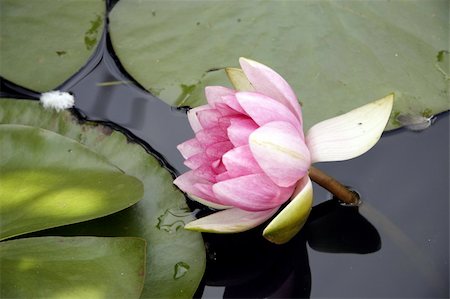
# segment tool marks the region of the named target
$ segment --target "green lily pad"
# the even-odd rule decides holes
[[[113,47],[126,70],[144,87],[170,104],[176,106],[190,105],[195,106],[205,103],[203,91],[205,85],[226,85],[227,79],[222,68],[230,66],[238,66],[238,58],[242,56],[264,63],[279,72],[293,87],[303,105],[305,124],[307,128],[316,123],[363,105],[392,92],[397,96],[388,130],[400,125],[394,118],[401,114],[421,115],[434,114],[448,109],[449,65],[440,63],[439,57],[448,52],[449,33],[448,10],[448,0],[420,1],[267,1],[260,2],[248,1],[179,1],[170,6],[164,1],[121,0],[114,8],[110,15],[110,30]]]
[[[46,130],[34,127],[19,125],[9,125],[1,124],[0,129],[0,182],[0,240],[33,231],[89,220],[117,212],[134,204],[143,197],[143,184],[136,178],[126,175],[104,158],[74,140]]]
[[[34,1],[22,0],[0,0],[0,38],[1,42],[0,51],[0,73],[2,77],[26,88],[41,92],[47,91],[55,88],[61,84],[80,69],[86,62],[95,50],[104,27],[105,4],[103,0],[64,1],[44,0]]]
[[[43,237],[39,238],[31,238],[0,242],[0,277],[0,297],[6,298],[139,298],[144,283],[145,263],[145,241],[137,238],[112,238],[78,237],[69,238],[61,237]]]
[[[134,236],[141,237],[147,241],[147,273],[143,293],[143,298],[187,298],[193,296],[202,278],[205,267],[205,251],[203,241],[200,233],[192,232],[182,229],[184,223],[190,222],[194,217],[187,207],[184,196],[172,183],[173,177],[160,163],[155,157],[146,152],[144,148],[137,144],[129,142],[125,135],[106,126],[88,122],[81,124],[68,110],[59,113],[43,109],[38,102],[24,100],[0,99],[0,123],[31,125],[53,131],[79,142],[88,147],[93,151],[107,158],[113,164],[119,167],[127,174],[134,176],[144,182],[144,198],[130,208],[110,216],[87,222],[54,229],[47,233],[62,235]]]

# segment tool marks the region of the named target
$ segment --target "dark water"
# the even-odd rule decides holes
[[[281,246],[271,244],[260,237],[260,228],[238,235],[204,235],[208,254],[208,264],[203,283],[197,293],[197,297],[208,298],[310,297],[315,298],[361,297],[388,298],[449,298],[449,113],[442,113],[428,130],[420,132],[402,130],[386,133],[371,151],[353,160],[315,165],[360,192],[363,202],[360,207],[343,207],[331,198],[329,194],[318,186],[314,186],[315,206],[307,225],[290,243]],[[90,119],[111,121],[124,127],[143,140],[166,159],[179,174],[187,170],[175,146],[193,136],[184,111],[172,108],[139,87],[120,66],[105,35],[96,54],[81,71],[57,89],[73,92],[76,98],[76,107]],[[1,84],[1,96],[24,97],[39,97],[35,93],[23,89],[3,80]]]

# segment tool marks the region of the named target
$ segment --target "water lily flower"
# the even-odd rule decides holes
[[[241,69],[227,69],[227,74],[235,89],[218,86],[206,87],[205,92],[208,104],[189,110],[188,119],[196,137],[179,145],[178,149],[185,159],[185,163],[191,170],[178,177],[174,183],[196,201],[220,211],[186,224],[185,229],[207,232],[222,233],[242,232],[257,226],[271,218],[285,203],[290,201],[279,214],[268,224],[262,235],[274,243],[284,243],[291,239],[303,226],[312,207],[313,191],[308,171],[312,163],[350,159],[359,156],[371,148],[379,139],[389,118],[393,103],[393,94],[339,116],[316,124],[304,134],[301,107],[293,90],[281,76],[267,66],[245,58],[239,58]]]

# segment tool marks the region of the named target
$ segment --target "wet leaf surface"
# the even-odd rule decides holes
[[[0,62],[1,68],[0,73],[2,77],[29,89],[41,92],[48,91],[55,88],[66,80],[76,72],[82,68],[94,51],[103,31],[105,8],[104,0],[63,1],[43,0],[36,1],[18,0],[0,0],[0,30],[1,48]]]
[[[42,237],[13,240],[0,243],[0,277],[0,297],[5,298],[122,298],[139,298],[143,287],[145,268],[145,240],[134,238],[58,237]]]
[[[394,116],[403,114],[422,115],[448,110],[449,65],[443,63],[448,53],[448,1],[282,1],[257,3],[251,1],[233,2],[185,1],[170,5],[163,1],[120,0],[110,15],[110,30],[113,47],[125,69],[144,87],[171,105],[180,106],[189,105],[196,106],[205,102],[203,91],[205,85],[224,85],[227,79],[223,68],[238,65],[237,58],[243,56],[259,61],[275,69],[292,85],[303,105],[306,127],[355,108],[393,92],[397,96],[388,130],[400,126]]]
[[[144,183],[144,198],[137,204],[126,210],[104,218],[70,226],[45,231],[41,234],[55,235],[131,236],[144,238],[147,242],[147,273],[143,293],[143,298],[154,297],[181,298],[192,297],[201,279],[205,268],[205,254],[203,242],[200,234],[183,230],[181,226],[193,219],[193,214],[189,211],[182,193],[173,186],[171,174],[161,165],[161,161],[157,159],[138,144],[130,142],[124,134],[114,130],[107,126],[88,122],[82,124],[70,113],[66,111],[59,113],[42,109],[38,102],[23,100],[0,99],[0,123],[20,124],[37,126],[44,129],[51,130],[81,143],[93,151],[103,156],[126,173],[139,179]],[[188,265],[182,275],[175,270],[177,265]]]
[[[0,179],[2,183],[0,189],[0,239],[8,238],[13,236],[44,229],[98,218],[124,209],[134,204],[143,197],[143,183],[134,177],[126,175],[119,169],[107,161],[104,157],[99,155],[77,142],[50,131],[30,126],[1,124],[0,129]]]

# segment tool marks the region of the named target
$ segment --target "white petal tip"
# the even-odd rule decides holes
[[[277,208],[263,211],[253,212],[241,210],[236,208],[220,211],[210,215],[191,222],[185,225],[184,229],[202,232],[217,233],[237,233],[249,230],[259,225],[271,217],[279,209]]]
[[[386,96],[380,99],[368,104],[368,105],[373,104],[379,105],[385,107],[385,112],[389,111],[389,115],[390,115],[395,97],[395,93],[391,93]]]
[[[252,66],[257,66],[262,64],[254,60],[248,58],[242,57],[240,57],[239,60],[240,63],[246,63]]]
[[[46,92],[41,94],[40,99],[40,101],[45,109],[55,109],[56,111],[60,111],[66,109],[72,108],[74,105],[74,101],[75,103],[74,97],[70,93],[58,91],[49,91],[51,92]]]
[[[246,67],[244,66],[246,65],[253,68],[258,69],[267,69],[269,68],[265,65],[261,63],[254,60],[243,57],[240,57],[239,60],[239,62],[242,68]]]
[[[239,62],[246,61],[250,62],[249,63],[253,61],[249,59],[244,57],[240,57],[239,60]]]
[[[360,156],[371,148],[377,143],[383,132],[389,119],[392,110],[394,99],[394,94],[392,93],[380,99],[355,109],[347,113],[321,122],[315,125],[307,132],[306,141],[311,154],[311,159],[313,163],[318,162],[335,161],[351,159]]]

